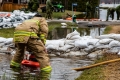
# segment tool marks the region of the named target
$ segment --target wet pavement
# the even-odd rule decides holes
[[[78,77],[79,77],[82,72],[83,71],[77,72],[71,69],[74,68],[85,66],[90,64],[94,61],[90,61],[89,59],[83,59],[82,57],[82,59],[79,57],[69,57],[71,58],[65,57],[50,57],[50,61],[53,69],[51,75],[51,79],[49,80],[74,80]],[[37,80],[38,74],[39,76],[39,71],[41,70],[37,69],[32,69],[31,67],[31,69],[27,67],[24,67],[21,71],[17,72],[15,72],[10,68],[9,67],[10,61],[12,56],[9,54],[1,53],[0,56],[0,80]]]

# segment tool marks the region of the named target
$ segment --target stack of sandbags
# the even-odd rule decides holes
[[[68,52],[72,50],[71,49],[75,48],[75,41],[80,39],[81,37],[80,36],[80,32],[79,34],[76,30],[73,32],[68,34],[64,40],[66,40],[64,42],[64,46],[60,47],[59,50],[62,51]]]
[[[57,40],[48,40],[46,41],[46,45],[45,45],[47,50],[54,50],[58,51],[60,47],[63,47],[64,45],[64,39],[61,39]]]

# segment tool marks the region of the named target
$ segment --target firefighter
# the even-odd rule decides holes
[[[46,3],[46,19],[52,19],[53,6],[52,1],[53,0],[47,0]]]
[[[118,21],[120,17],[120,5],[116,7],[117,19]]]
[[[108,21],[109,15],[112,19],[113,21],[114,17],[115,8],[108,8],[107,12],[107,16],[106,21]]]
[[[92,8],[91,1],[89,0],[86,4],[86,13],[85,20],[86,18],[90,19],[91,18],[91,14]]]
[[[41,15],[37,15],[39,14],[35,15],[32,19],[26,20],[21,24],[16,27],[15,29],[14,36],[14,40],[16,47],[17,47],[16,52],[10,63],[10,67],[13,68],[20,68],[21,61],[23,60],[24,56],[24,52],[27,48],[32,51],[35,56],[37,60],[40,64],[40,79],[37,80],[48,80],[48,79],[50,76],[52,69],[50,65],[49,58],[44,45],[45,45],[46,41],[46,39],[48,32],[48,25],[44,17],[41,17]]]

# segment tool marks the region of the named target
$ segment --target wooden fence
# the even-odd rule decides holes
[[[11,11],[20,9],[24,7],[28,7],[27,6],[26,4],[15,4],[11,2],[7,3],[4,3],[2,6],[1,12],[2,11]]]

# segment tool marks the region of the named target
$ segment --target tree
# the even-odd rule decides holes
[[[37,11],[37,10],[39,7],[39,1],[37,0],[30,0],[28,4],[28,10],[29,10],[33,12]]]

